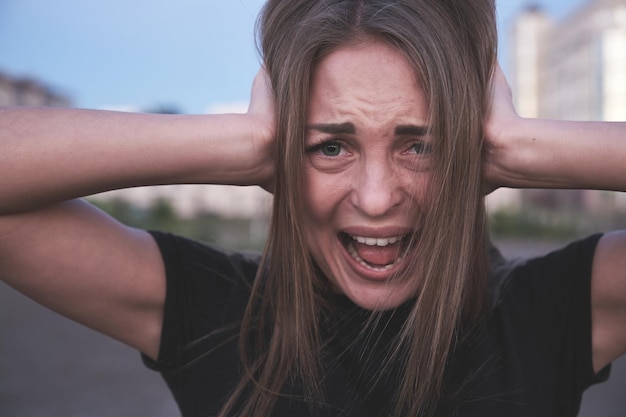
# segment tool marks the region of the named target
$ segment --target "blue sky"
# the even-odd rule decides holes
[[[260,64],[255,47],[253,29],[256,16],[264,0],[116,0],[96,1],[74,0],[0,0],[0,71],[15,77],[34,77],[71,97],[76,106],[94,108],[133,106],[139,108],[170,105],[189,113],[204,113],[207,108],[225,103],[247,102],[250,84]],[[501,39],[505,42],[508,23],[525,5],[532,3],[542,5],[553,17],[562,18],[586,0],[497,0]],[[506,46],[501,51],[501,59],[506,61]]]

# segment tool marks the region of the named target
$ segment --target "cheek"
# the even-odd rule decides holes
[[[303,192],[305,215],[303,221],[303,226],[308,249],[318,265],[327,277],[329,273],[325,255],[328,251],[332,227],[332,210],[325,195],[325,185],[323,181],[319,181],[319,177],[307,175],[305,181]]]
[[[345,197],[349,193],[349,189],[340,176],[324,174],[308,168],[305,174],[304,195],[307,214],[319,225],[330,222],[340,206]]]
[[[303,196],[305,200],[306,204],[306,208],[310,211],[315,210],[321,200],[321,188],[319,184],[319,180],[314,173],[309,170],[308,169],[305,173],[303,188]]]
[[[405,192],[414,205],[415,204],[421,207],[428,203],[429,197],[428,198],[429,193],[428,188],[430,184],[430,173],[426,172],[423,172],[416,175],[413,171],[409,173],[404,173],[404,178],[409,180],[402,186]]]

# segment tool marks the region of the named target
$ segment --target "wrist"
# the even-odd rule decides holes
[[[245,185],[258,185],[266,189],[274,172],[273,123],[267,123],[265,118],[257,114],[245,113],[247,114],[235,114],[215,115],[221,118],[221,124],[224,129],[216,157],[221,160],[217,163],[223,168],[213,172],[217,173],[222,172],[221,178],[214,178],[210,182],[222,184]]]
[[[488,123],[485,128],[486,136],[486,170],[485,174],[488,182],[495,188],[504,187],[522,187],[527,186],[527,175],[530,167],[536,157],[535,137],[532,133],[533,120],[524,118],[514,115],[504,120],[500,120],[496,123]]]
[[[254,179],[254,184],[258,185],[269,191],[273,186],[273,178],[274,174],[276,153],[275,144],[275,136],[274,119],[270,120],[270,115],[258,115],[248,113],[248,119],[251,124],[251,133],[252,155],[256,156],[254,164],[254,171],[252,175]]]

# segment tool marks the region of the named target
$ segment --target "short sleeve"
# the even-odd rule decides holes
[[[151,232],[161,252],[166,272],[166,296],[159,353],[157,362],[143,355],[143,361],[149,368],[167,374],[193,361],[206,347],[196,342],[230,328],[232,334],[236,332],[250,293],[250,288],[257,271],[260,257],[258,254],[245,254],[218,249],[195,241],[171,234],[159,232]]]
[[[525,373],[532,382],[539,395],[548,395],[558,398],[561,404],[578,404],[583,391],[591,385],[604,380],[608,377],[608,368],[598,375],[594,373],[592,359],[591,304],[591,275],[595,250],[601,235],[596,235],[571,244],[547,255],[520,264],[512,270],[503,289],[502,302],[507,305],[507,320],[515,331],[514,336],[521,355]]]

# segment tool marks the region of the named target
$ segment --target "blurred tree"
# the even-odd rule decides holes
[[[149,107],[145,110],[146,113],[163,114],[181,114],[183,113],[177,105],[170,103],[161,103],[153,106]]]

